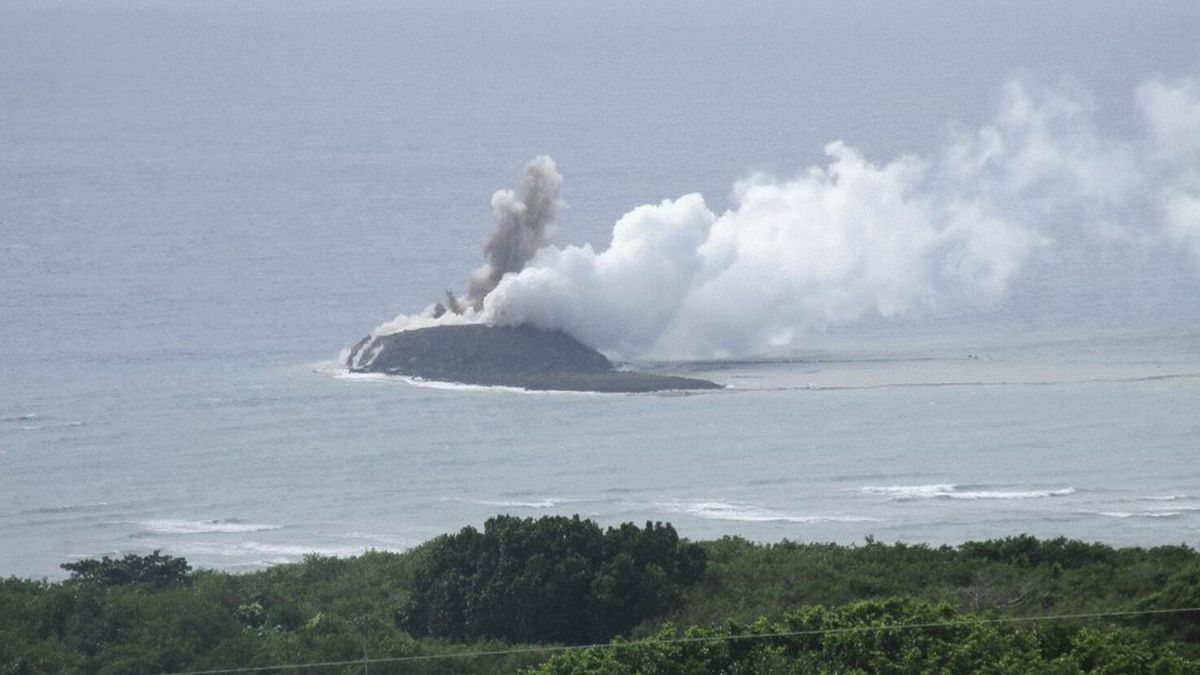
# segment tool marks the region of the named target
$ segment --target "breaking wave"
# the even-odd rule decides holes
[[[136,523],[150,532],[158,534],[194,534],[217,533],[249,533],[282,529],[282,525],[265,524],[248,522],[234,518],[223,519],[201,520],[157,520],[143,521]]]
[[[1120,512],[1115,511],[1111,512],[1097,512],[1098,515],[1114,518],[1124,519],[1127,518],[1175,518],[1184,515],[1179,511],[1154,511],[1132,512]]]
[[[943,483],[941,484],[886,486],[867,486],[858,489],[861,493],[887,495],[894,501],[908,501],[926,499],[989,500],[1017,500],[1062,497],[1073,494],[1077,491],[1072,487],[1053,489],[1019,490],[963,489],[954,484]]]
[[[284,543],[267,543],[255,541],[241,541],[227,543],[205,542],[194,542],[176,547],[180,552],[191,555],[208,555],[229,558],[266,555],[272,557],[264,562],[271,563],[291,561],[311,554],[340,557],[345,557],[358,555],[368,550],[381,548],[373,545],[322,546]]]
[[[685,514],[704,519],[746,522],[786,522],[807,524],[829,522],[880,522],[879,518],[845,515],[800,515],[781,512],[745,503],[731,503],[716,501],[703,501],[701,502],[670,502],[655,504],[659,508],[670,513]]]
[[[480,505],[504,508],[545,509],[549,509],[563,504],[572,503],[579,503],[583,500],[559,498],[530,499],[526,500],[497,500],[475,499],[465,499],[453,498],[454,501],[461,501]]]

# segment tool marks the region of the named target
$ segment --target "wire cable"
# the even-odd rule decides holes
[[[306,668],[329,668],[341,666],[395,663],[512,655],[577,651],[592,649],[619,649],[660,645],[810,636],[895,630],[914,630],[966,626],[983,624],[1024,623],[1150,615],[1176,614],[1200,612],[1200,607],[1126,610],[1019,617],[1005,617],[939,622],[862,626],[750,634],[701,636],[573,645],[538,646],[468,652],[333,661],[170,672],[162,675],[228,675],[243,673],[282,671]]]

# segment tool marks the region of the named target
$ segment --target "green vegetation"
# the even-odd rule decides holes
[[[71,579],[81,583],[103,587],[136,584],[143,584],[158,588],[163,588],[184,583],[191,568],[185,559],[163,555],[157,550],[147,556],[139,556],[132,553],[117,561],[106,556],[98,560],[90,559],[61,565],[63,569],[71,572]]]
[[[759,546],[734,537],[704,543],[709,558],[706,574],[685,605],[671,618],[681,625],[711,624],[729,619],[752,621],[762,616],[780,620],[786,612],[807,605],[836,606],[860,600],[903,596],[923,598],[969,612],[991,611],[1017,616],[1099,611],[1117,608],[1184,606],[1168,604],[1192,591],[1191,600],[1200,601],[1200,555],[1186,546],[1120,549],[1064,539],[1040,540],[1028,535],[991,541],[971,542],[955,547],[898,544],[886,545],[869,539],[865,545],[847,546],[787,542]],[[1158,591],[1175,586],[1169,597]]]
[[[482,533],[468,527],[458,534],[437,540],[421,559],[422,573],[415,578],[413,593],[399,623],[415,633],[457,640],[487,638],[523,642],[580,643],[604,640],[631,630],[643,621],[661,615],[679,605],[684,589],[701,577],[705,564],[704,549],[681,541],[671,526],[648,522],[644,529],[628,523],[605,531],[591,521],[561,517],[549,517],[534,521],[505,516],[488,520]]]
[[[915,599],[858,602],[834,609],[811,607],[789,614],[777,624],[763,619],[750,624],[728,622],[716,628],[694,627],[681,633],[666,625],[652,641],[557,654],[535,671],[539,675],[653,673],[664,675],[701,675],[709,673],[766,673],[779,674],[822,673],[1050,673],[1194,673],[1200,663],[1182,656],[1175,645],[1155,645],[1140,631],[1111,627],[1063,630],[1057,625],[1027,627],[960,614],[946,604],[934,605]],[[897,627],[916,624],[920,629]]]
[[[1026,536],[946,547],[868,542],[857,546],[785,542],[763,546],[735,538],[696,543],[683,542],[669,524],[604,528],[581,518],[522,519],[503,516],[401,553],[372,552],[346,559],[310,556],[303,561],[243,575],[191,569],[185,560],[158,552],[64,564],[71,578],[53,583],[12,578],[0,581],[0,673],[142,673],[282,664],[425,656],[616,640],[618,645],[552,654],[544,651],[372,664],[371,673],[539,673],[1075,672],[1166,673],[1200,672],[1200,614],[1160,614],[1033,622],[997,622],[1001,618],[1200,606],[1200,554],[1185,546],[1122,549],[1061,539],[1043,541]],[[361,673],[361,664],[298,671]],[[721,637],[831,630],[835,631],[750,639]],[[908,630],[894,626],[912,624],[952,624]]]

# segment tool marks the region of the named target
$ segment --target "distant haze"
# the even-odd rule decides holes
[[[909,226],[890,251],[859,249],[871,266],[855,272],[856,258],[821,259],[833,278],[765,288],[729,272],[700,295],[692,283],[640,291],[656,294],[625,344],[602,334],[593,338],[631,353],[752,351],[795,335],[798,342],[863,333],[1073,332],[1200,325],[1200,308],[1187,227],[1167,231],[1154,189],[1171,186],[1140,147],[1104,175],[1153,222],[1133,222],[1106,200],[1097,207],[1116,239],[1076,236],[1104,223],[1089,214],[1086,223],[1020,212],[1029,206],[952,175],[945,154],[963,134],[982,153],[978,129],[996,126],[1007,144],[1039,131],[1036,119],[1006,126],[998,116],[1012,107],[1016,80],[1035,109],[1053,113],[1043,136],[1079,160],[1159,138],[1172,145],[1181,126],[1148,130],[1138,86],[1157,81],[1185,111],[1188,78],[1200,77],[1200,12],[1188,2],[1021,3],[905,2],[598,3],[384,2],[114,2],[0,2],[0,326],[14,363],[33,363],[50,342],[72,353],[122,355],[165,326],[225,351],[266,349],[296,358],[336,350],[360,331],[398,314],[418,312],[451,288],[464,295],[491,227],[489,195],[514,181],[530,157],[549,155],[563,176],[557,245],[609,249],[615,221],[638,206],[698,193],[720,222],[721,247],[739,246],[727,234],[765,216],[766,194],[863,195],[846,173],[814,178],[811,169],[886,176],[909,197],[904,222],[927,218],[919,210],[991,198],[1008,235],[999,250],[971,253],[969,232],[947,233],[947,216],[935,212],[923,240]],[[758,304],[784,303],[794,312],[734,336],[720,329],[700,306],[672,315],[681,294],[722,310],[763,316]],[[660,325],[685,321],[704,330],[697,340],[659,344]],[[1021,180],[1010,144],[981,178]],[[938,247],[946,240],[975,271],[947,269]],[[1034,197],[1075,180],[1045,180],[1046,165],[1036,179]],[[1122,183],[1131,168],[1153,183],[1146,191]],[[1124,245],[1119,238],[1152,232],[1156,246]],[[533,315],[531,307],[514,290],[512,311]],[[707,274],[717,262],[715,238],[702,261]],[[866,276],[897,275],[891,290]],[[1189,201],[1177,201],[1173,211],[1186,223]],[[846,160],[823,155],[836,139]],[[1083,108],[1074,113],[1055,108],[1060,99]],[[966,294],[949,287],[967,272]],[[822,297],[819,285],[853,297]]]

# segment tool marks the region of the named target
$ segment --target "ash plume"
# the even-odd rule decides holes
[[[1136,100],[1146,133],[1129,137],[1106,135],[1099,131],[1089,98],[1011,83],[994,120],[975,130],[959,132],[929,156],[906,155],[880,162],[840,140],[826,146],[827,162],[783,180],[760,174],[735,184],[733,207],[717,214],[698,193],[635,208],[616,222],[607,248],[552,245],[561,177],[548,157],[536,157],[526,168],[519,199],[512,191],[497,191],[492,200],[497,227],[485,245],[486,264],[476,271],[465,299],[448,294],[448,304],[416,316],[402,316],[377,329],[377,334],[451,323],[534,326],[562,331],[595,348],[623,357],[692,358],[743,356],[796,348],[811,333],[868,319],[918,316],[955,308],[972,309],[1001,301],[1034,260],[1045,269],[1073,256],[1122,255],[1134,266],[1163,253],[1200,260],[1200,80],[1151,80],[1138,87]]]
[[[493,291],[506,274],[520,272],[541,248],[551,244],[556,233],[556,217],[560,202],[558,196],[562,180],[552,159],[546,156],[538,156],[527,165],[521,183],[521,195],[519,201],[512,190],[500,190],[494,194],[491,201],[496,227],[484,245],[484,254],[487,262],[473,274],[465,304],[478,311],[482,308],[485,297]],[[450,311],[461,314],[463,309],[457,299],[449,294]]]

